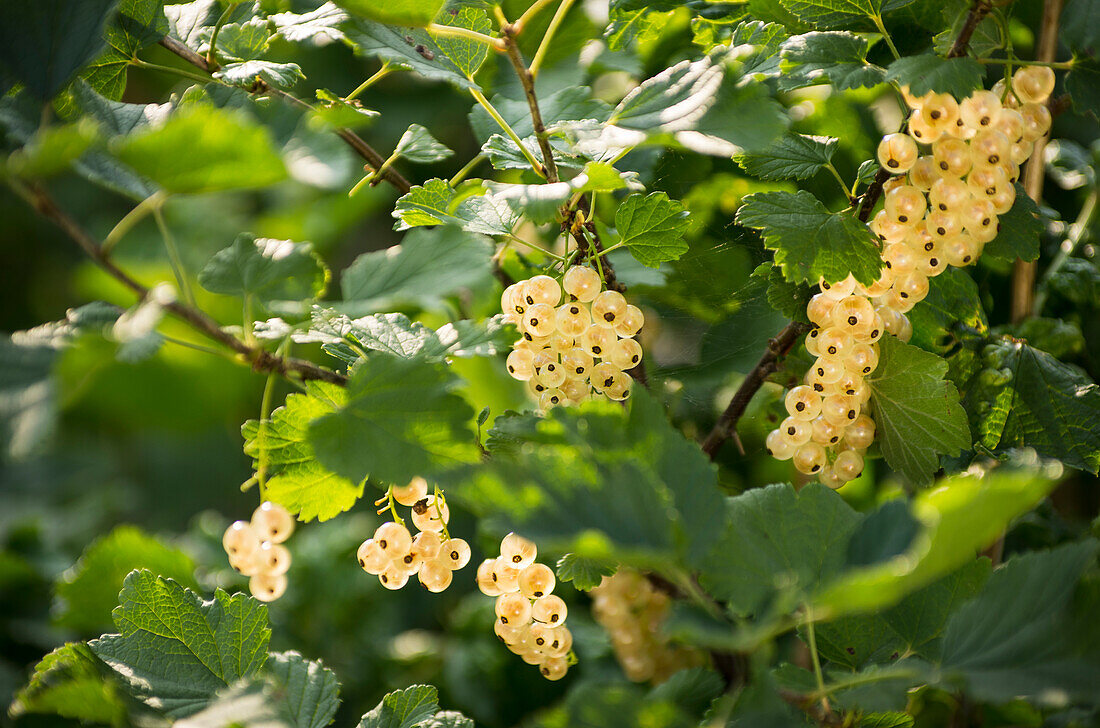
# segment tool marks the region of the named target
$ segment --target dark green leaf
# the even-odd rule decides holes
[[[271,653],[264,667],[265,673],[274,677],[281,687],[280,713],[296,728],[323,728],[331,723],[339,706],[339,684],[334,673],[320,662],[306,660],[298,652]]]
[[[344,29],[358,54],[377,57],[384,61],[390,61],[429,79],[449,82],[462,90],[477,87],[454,62],[447,56],[426,31],[418,28],[404,28],[391,26],[365,19],[357,18]],[[375,5],[374,0],[354,0],[365,5]]]
[[[772,144],[788,129],[789,118],[785,110],[776,102],[767,86],[761,83],[735,83],[731,77],[721,87],[714,102],[690,129],[685,131],[669,130],[675,131],[674,138],[677,143],[699,153],[722,157],[729,157],[747,150],[753,151],[765,148]]]
[[[602,101],[592,98],[591,89],[583,86],[567,86],[554,93],[539,97],[540,110],[545,126],[550,127],[563,121],[591,119],[603,122],[610,114],[610,106]],[[502,117],[515,131],[522,138],[532,135],[534,131],[528,104],[525,99],[513,99],[497,95],[490,100]],[[483,142],[501,129],[479,104],[470,112],[470,123],[476,137]]]
[[[230,596],[220,589],[216,591],[213,600],[206,601],[170,579],[163,579],[148,571],[134,571],[126,579],[113,616],[121,634],[104,636],[90,643],[92,651],[114,669],[135,695],[174,718],[190,715],[204,708],[220,690],[259,671],[266,660],[270,630],[267,625],[267,608],[252,598],[242,595]]]
[[[885,70],[866,61],[868,44],[864,38],[848,32],[836,31],[832,32],[813,32],[791,37],[782,44],[783,72],[779,79],[780,88],[789,90],[827,81],[839,90],[876,86],[884,81]]]
[[[815,284],[823,277],[829,281],[843,280],[850,272],[859,281],[868,285],[878,277],[882,266],[881,257],[874,237],[865,224],[851,215],[831,213],[810,191],[800,191],[796,193],[780,192],[755,193],[746,197],[736,216],[738,224],[761,230],[765,246],[775,251],[775,259],[788,281]]]
[[[48,101],[67,85],[77,72],[100,53],[105,46],[104,28],[118,0],[36,0],[32,2],[5,2],[0,10],[0,70],[10,74],[42,101]]]
[[[106,38],[109,45],[120,54],[126,57],[133,57],[144,47],[157,41],[168,33],[168,25],[163,8],[163,0],[120,0],[117,13],[106,29]]]
[[[1005,47],[1005,42],[1001,30],[1002,26],[993,13],[988,13],[973,30],[967,45],[968,54],[979,58],[989,56]],[[934,49],[938,54],[947,55],[967,22],[973,5],[967,0],[950,0],[944,4],[943,14],[949,24],[948,28],[934,37]]]
[[[929,292],[925,299],[907,314],[913,327],[913,335],[910,343],[923,349],[944,355],[963,337],[988,331],[988,323],[979,295],[978,286],[964,269],[950,268],[939,275],[929,280]]]
[[[356,259],[344,272],[341,283],[345,303],[340,308],[351,316],[360,315],[406,303],[434,305],[444,297],[466,288],[475,289],[491,280],[491,258],[493,248],[488,239],[447,226],[429,230],[415,230],[407,234],[399,248],[365,254]]]
[[[742,61],[741,73],[746,76],[760,75],[766,77],[779,75],[781,45],[788,37],[787,30],[780,24],[757,21],[741,21],[733,31],[730,41],[730,46],[735,47],[748,44],[756,47],[756,51],[750,56]]]
[[[480,41],[456,36],[433,34],[433,38],[438,46],[471,81],[488,56],[489,45]],[[492,25],[484,9],[472,7],[461,7],[452,12],[440,14],[441,24],[468,29],[492,37]]]
[[[98,135],[96,125],[85,118],[75,123],[40,128],[27,142],[24,146],[11,154],[7,161],[7,171],[17,176],[31,179],[49,177],[66,171],[74,161],[81,157],[96,140]]]
[[[318,461],[335,472],[357,482],[369,476],[387,483],[405,483],[417,476],[433,479],[456,467],[477,462],[479,458],[471,425],[475,414],[465,401],[454,392],[459,379],[444,366],[417,359],[410,360],[380,353],[370,357],[356,367],[348,381],[346,404],[310,423],[307,441],[315,450]]]
[[[1060,29],[1059,37],[1071,50],[1095,57],[1100,50],[1100,4],[1094,0],[1067,0],[1061,14]]]
[[[326,287],[329,275],[310,243],[296,243],[292,241],[257,238],[249,233],[241,233],[231,246],[216,253],[198,274],[198,281],[205,289],[214,293],[254,298],[265,303],[295,303],[320,296]]]
[[[805,179],[812,176],[829,164],[836,150],[837,139],[833,138],[790,133],[768,148],[757,152],[738,155],[735,160],[748,174],[765,180],[788,179]]]
[[[689,225],[688,213],[679,201],[669,199],[665,192],[655,192],[648,195],[634,194],[625,199],[616,210],[616,226],[621,241],[636,259],[644,265],[655,268],[663,262],[675,260],[688,250],[688,245],[683,237]]]
[[[1028,261],[1036,260],[1040,252],[1040,239],[1044,226],[1038,207],[1021,185],[1016,184],[1017,195],[1012,208],[999,218],[997,237],[983,248],[983,254],[992,258],[1011,261],[1017,258]]]
[[[435,139],[426,128],[418,124],[411,124],[399,140],[395,149],[394,154],[413,162],[422,163],[430,163],[445,159],[453,155],[453,151]]]
[[[122,725],[126,720],[127,702],[117,684],[104,674],[112,671],[83,643],[67,643],[46,655],[35,667],[27,686],[18,691],[8,709],[10,715],[15,718],[27,713],[55,714],[64,718],[109,725]]]
[[[294,725],[279,713],[279,701],[272,687],[261,681],[244,680],[218,692],[215,698],[202,710],[173,724],[177,728],[224,728],[228,726],[235,728],[294,728]]]
[[[556,568],[557,578],[562,581],[571,582],[576,589],[583,591],[589,591],[599,585],[604,576],[609,576],[615,573],[616,565],[614,561],[604,559],[584,557],[576,554],[566,554],[558,562]]]
[[[820,28],[830,28],[841,27],[875,17],[883,11],[882,0],[782,0],[782,5],[801,21]]]
[[[406,26],[425,26],[432,22],[444,4],[444,0],[392,0],[382,3],[371,0],[337,0],[337,4],[352,14],[382,23]]]
[[[965,412],[959,402],[959,396],[955,385],[945,379],[948,366],[946,361],[934,354],[928,353],[888,335],[880,341],[880,359],[877,369],[866,380],[871,389],[871,404],[876,425],[876,437],[888,465],[915,484],[928,483],[938,468],[940,455],[953,455],[971,446],[971,441]]]
[[[608,122],[618,127],[650,133],[661,131],[681,131],[693,128],[695,123],[708,111],[723,83],[725,71],[716,53],[696,61],[683,61],[644,81],[624,98],[613,111]]]
[[[438,710],[438,693],[435,687],[427,685],[415,685],[407,688],[389,693],[383,699],[373,710],[363,716],[357,728],[413,728],[432,717]]]
[[[259,80],[276,87],[289,88],[305,77],[299,66],[293,63],[279,63],[263,60],[250,60],[242,62],[230,63],[214,73],[214,77],[233,85],[250,88]]]
[[[891,63],[886,72],[886,80],[908,86],[911,92],[916,95],[922,95],[930,91],[941,93],[948,93],[960,99],[965,98],[983,85],[984,73],[982,66],[976,61],[970,58],[954,58],[948,59],[931,54],[904,57]]]
[[[1072,70],[1065,78],[1065,88],[1071,99],[1075,112],[1081,115],[1090,115],[1095,119],[1100,118],[1100,61],[1090,58],[1084,58],[1076,61]]]

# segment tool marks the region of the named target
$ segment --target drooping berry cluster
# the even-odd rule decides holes
[[[917,97],[902,89],[909,107],[908,132],[886,135],[878,147],[879,164],[896,176],[884,183],[885,203],[869,225],[881,242],[885,267],[878,280],[866,287],[850,276],[842,282],[820,281],[822,292],[812,297],[806,312],[814,327],[806,337],[806,349],[817,359],[805,377],[805,384],[789,391],[785,403],[789,415],[767,438],[766,447],[777,460],[791,459],[796,469],[835,489],[862,473],[864,452],[874,440],[875,422],[864,412],[870,393],[863,380],[878,364],[877,341],[886,331],[907,342],[913,331],[906,314],[929,292],[929,280],[950,267],[972,265],[999,231],[998,215],[1009,212],[1015,201],[1020,165],[1030,157],[1035,142],[1049,132],[1052,117],[1044,104],[1055,87],[1054,73],[1047,67],[1025,67],[1014,73],[1010,89],[1000,80],[991,91],[979,90],[960,102],[948,94],[930,93]]]
[[[517,341],[507,359],[507,370],[514,379],[525,381],[543,411],[564,404],[576,404],[589,398],[593,390],[619,402],[629,397],[631,377],[625,372],[640,364],[643,350],[634,338],[645,321],[640,309],[627,303],[621,293],[603,289],[603,280],[592,268],[572,265],[565,273],[561,284],[551,276],[541,275],[509,286],[502,295],[501,303],[506,319],[519,327],[523,338]]]
[[[240,573],[250,577],[249,588],[252,595],[261,601],[269,602],[280,598],[288,587],[286,574],[292,560],[288,549],[281,544],[292,534],[295,524],[294,518],[281,505],[271,502],[264,502],[254,511],[250,522],[239,520],[231,524],[224,533],[222,542],[231,566]]]
[[[390,487],[388,494],[378,501],[385,504],[391,500],[411,508],[411,519],[419,531],[414,537],[403,522],[386,522],[378,527],[371,538],[362,543],[357,552],[358,563],[367,573],[378,576],[380,583],[388,589],[397,590],[405,586],[411,576],[416,575],[423,586],[433,593],[443,592],[451,584],[454,572],[466,566],[471,556],[471,550],[466,541],[460,538],[451,538],[446,529],[450,513],[442,493],[428,494],[428,483],[422,478],[414,478],[406,487]],[[393,508],[392,502],[381,511]]]
[[[608,631],[616,657],[625,674],[630,680],[638,682],[648,681],[661,682],[676,671],[703,663],[702,654],[688,648],[671,646],[660,631],[669,614],[670,602],[668,595],[654,587],[642,574],[632,570],[620,568],[616,574],[603,578],[599,586],[592,590],[594,618]]]
[[[527,664],[537,665],[543,677],[554,682],[564,677],[570,664],[569,657],[573,642],[572,632],[565,626],[567,607],[561,598],[552,594],[556,581],[554,573],[548,566],[536,562],[537,548],[533,542],[511,532],[501,541],[500,557],[484,560],[477,570],[477,583],[483,593],[496,598],[494,631],[513,653],[519,655]]]

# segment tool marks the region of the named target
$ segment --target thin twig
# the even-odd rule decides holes
[[[290,380],[318,380],[340,385],[346,384],[346,376],[304,360],[278,357],[259,347],[249,346],[222,328],[216,321],[201,310],[174,300],[164,305],[164,309],[209,339],[225,346],[236,353],[256,371],[273,372]],[[67,213],[59,207],[42,186],[35,184],[26,185],[18,184],[13,186],[37,212],[55,224],[66,234],[103,270],[143,300],[150,294],[150,289],[137,281],[103,254],[100,244],[93,238]]]
[[[505,25],[501,31],[507,55],[523,87],[529,108],[534,130],[542,155],[547,181],[554,184],[560,180],[546,130],[542,117],[534,86],[534,78],[521,56],[516,40],[517,29],[515,25]]]
[[[947,54],[947,58],[959,58],[966,55],[971,38],[980,23],[991,10],[991,4],[986,0],[975,0],[954,43]]]
[[[737,422],[743,414],[753,396],[763,384],[768,376],[778,368],[778,360],[792,348],[801,336],[809,330],[809,325],[801,322],[791,322],[774,338],[770,340],[761,358],[749,373],[731,399],[729,404],[702,444],[703,451],[713,459],[722,443],[730,437]]]
[[[334,132],[375,170],[383,164],[384,158],[365,141],[348,128],[338,128]],[[159,41],[161,45],[184,60],[209,74],[214,71],[206,59],[177,40],[166,36]],[[307,102],[281,90],[259,82],[254,93],[262,93],[278,97],[291,104],[305,110],[313,110],[313,106]],[[397,171],[391,168],[385,171],[383,178],[404,195],[411,190],[411,183]]]

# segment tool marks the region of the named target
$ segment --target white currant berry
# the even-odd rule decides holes
[[[641,347],[636,340],[628,338],[626,339],[620,339],[611,349],[609,356],[609,360],[613,365],[622,370],[628,370],[638,365],[641,361],[643,354]]]
[[[537,556],[537,546],[532,541],[514,533],[509,533],[500,543],[500,556],[515,569],[522,570],[534,563]]]
[[[271,575],[277,575],[286,573],[290,566],[291,562],[291,557],[290,553],[286,547],[281,545],[270,542],[264,542],[261,546],[258,555],[261,565],[262,572]]]
[[[793,417],[787,417],[780,424],[778,429],[784,439],[791,445],[795,447],[801,446],[810,440],[812,433],[810,422],[803,419],[797,419]]]
[[[565,623],[568,613],[567,605],[560,597],[551,594],[539,598],[534,601],[532,607],[532,616],[535,621],[542,623],[557,626]]]
[[[394,522],[388,522],[379,526],[373,534],[373,540],[381,551],[391,560],[409,551],[412,544],[412,538],[407,528]]]
[[[579,302],[567,302],[558,307],[555,316],[555,323],[557,331],[571,337],[581,336],[592,322],[588,308]]]
[[[440,532],[449,521],[449,508],[443,499],[430,496],[413,506],[411,515],[414,524],[418,530]]]
[[[253,554],[260,548],[261,541],[258,535],[251,525],[245,521],[238,520],[231,524],[224,533],[222,541],[223,547],[230,557],[244,558]]]
[[[878,158],[881,166],[894,174],[900,174],[909,170],[915,162],[918,156],[918,151],[915,143],[910,137],[902,134],[890,134],[883,138],[878,148]]]
[[[378,575],[380,583],[386,588],[392,590],[398,590],[405,586],[408,581],[410,575],[406,570],[392,562],[382,573]]]
[[[423,478],[419,477],[415,477],[405,486],[393,486],[392,491],[394,499],[400,504],[405,506],[410,507],[427,496],[428,490],[428,482]]]
[[[264,502],[253,512],[251,523],[252,527],[261,541],[270,541],[274,543],[281,543],[287,540],[294,530],[295,524],[294,519],[287,510],[277,503],[269,502]]]
[[[525,299],[528,305],[542,304],[552,307],[557,306],[561,299],[562,289],[554,278],[544,275],[537,275],[523,283]]]
[[[390,558],[378,545],[373,539],[368,539],[362,543],[357,551],[357,560],[361,568],[368,573],[374,575],[378,575],[388,567],[390,562]]]
[[[552,593],[556,580],[553,570],[543,564],[535,563],[521,570],[518,581],[518,585],[521,593],[529,599],[536,599]]]
[[[479,566],[477,570],[476,580],[479,590],[484,594],[491,597],[499,596],[501,592],[493,576],[494,559],[485,559]]]
[[[864,459],[859,453],[854,450],[846,450],[838,454],[833,466],[833,472],[841,479],[846,482],[853,480],[862,473],[864,465]]]
[[[496,599],[495,612],[500,622],[515,627],[528,624],[532,617],[532,607],[529,598],[520,593],[513,592],[503,594]]]
[[[472,553],[470,547],[466,541],[460,538],[451,538],[442,543],[439,553],[440,560],[447,564],[453,570],[458,570],[464,568],[469,562]]]
[[[620,292],[607,290],[599,294],[592,303],[591,314],[593,323],[605,327],[614,328],[618,322],[627,312],[628,303]]]
[[[453,572],[447,559],[438,558],[421,563],[418,573],[418,579],[427,590],[433,593],[439,593],[447,589],[453,580]]]
[[[593,323],[585,332],[580,339],[581,346],[585,352],[594,357],[599,358],[604,358],[611,346],[617,342],[617,337],[613,329]]]
[[[560,358],[561,364],[566,368],[567,376],[581,378],[587,380],[590,371],[594,363],[592,356],[587,353],[584,349],[578,348],[573,348],[562,352]]]
[[[255,598],[263,602],[270,602],[278,599],[285,593],[287,586],[287,580],[286,576],[281,574],[273,575],[258,574],[251,577],[249,581],[249,591]]]
[[[625,312],[618,318],[614,328],[617,335],[623,338],[630,338],[636,336],[643,326],[645,321],[643,313],[639,308],[633,305],[628,305]]]
[[[502,557],[498,557],[494,562],[491,574],[493,579],[501,593],[510,593],[519,591],[518,581],[520,570],[513,567],[509,561]]]
[[[785,396],[785,406],[788,413],[791,417],[804,420],[812,420],[820,413],[821,397],[813,391],[811,387],[804,385],[793,387]]]
[[[826,462],[826,454],[824,448],[819,444],[814,442],[810,442],[799,447],[792,457],[792,461],[796,469],[800,472],[807,475],[811,475],[815,474],[823,468]]]
[[[783,461],[790,459],[793,455],[797,446],[788,440],[782,431],[778,429],[771,431],[766,438],[765,443],[765,447],[768,453],[776,460]]]
[[[563,285],[566,292],[581,302],[592,302],[602,289],[602,282],[598,273],[590,268],[582,266],[572,266],[566,272],[563,279]]]

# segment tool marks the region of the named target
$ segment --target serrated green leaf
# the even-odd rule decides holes
[[[673,14],[672,10],[660,11],[652,11],[644,9],[625,10],[615,6],[609,15],[609,22],[604,35],[607,40],[608,48],[613,51],[620,51],[627,48],[636,47],[640,43],[651,42],[660,36],[662,30]]]
[[[98,93],[88,84],[82,81],[76,81],[71,88],[74,101],[81,111],[95,120],[100,131],[110,137],[126,135],[148,126],[164,123],[169,117],[174,107],[173,103],[157,104],[137,104],[114,101]]]
[[[611,560],[579,556],[575,554],[566,554],[557,562],[556,573],[558,580],[572,583],[575,588],[582,591],[589,591],[600,585],[602,577],[613,575],[616,570],[616,563]]]
[[[362,717],[357,728],[413,728],[433,716],[438,710],[438,691],[431,685],[414,685],[404,689],[388,693],[376,707]]]
[[[334,412],[347,401],[343,388],[318,382],[307,383],[305,393],[291,393],[287,397],[285,405],[274,410],[267,421],[249,420],[242,425],[245,454],[253,459],[255,468],[265,467],[268,475],[265,491],[265,498],[280,504],[303,521],[317,520],[324,521],[350,509],[363,494],[364,486],[363,478],[353,481],[333,473],[318,462],[308,436],[308,428],[315,419]]]
[[[803,22],[819,28],[835,28],[866,20],[882,14],[882,0],[782,0],[782,5]]]
[[[814,597],[814,611],[824,617],[874,611],[898,603],[904,596],[924,587],[971,562],[978,553],[997,539],[1012,520],[1029,511],[1052,491],[1057,481],[1051,468],[1026,466],[1005,466],[984,472],[961,473],[942,479],[935,488],[918,493],[911,506],[912,514],[922,523],[922,530],[905,552],[886,562],[847,571]],[[906,638],[915,640],[914,632],[905,632]]]
[[[761,83],[735,83],[729,78],[719,90],[713,103],[691,129],[674,133],[673,139],[679,144],[699,153],[722,157],[729,157],[747,150],[763,149],[774,143],[789,127],[789,116],[773,97],[768,87]]]
[[[331,723],[340,704],[339,693],[339,683],[334,673],[319,661],[307,660],[296,651],[271,653],[264,667],[264,673],[273,677],[280,686],[280,714],[295,728],[323,728]]]
[[[326,89],[319,89],[315,92],[319,103],[314,107],[313,118],[330,128],[356,128],[366,125],[380,116],[380,112],[364,107],[356,98],[350,101],[341,97]]]
[[[491,259],[493,247],[488,239],[447,226],[429,230],[414,230],[405,237],[399,247],[365,254],[356,259],[343,273],[341,285],[345,302],[340,309],[352,316],[362,315],[406,303],[418,303],[429,306],[437,305],[441,299],[465,288],[475,289],[491,280]]]
[[[569,180],[555,183],[535,184],[513,184],[490,181],[484,182],[489,194],[481,198],[475,197],[467,198],[455,212],[462,217],[467,217],[470,209],[477,211],[479,218],[486,218],[484,205],[491,200],[493,210],[499,209],[501,202],[511,211],[511,215],[503,215],[505,225],[510,229],[523,216],[536,223],[550,222],[557,219],[559,208],[575,195],[591,192],[613,192],[624,188],[638,189],[642,186],[635,179],[636,175],[620,173],[606,162],[588,162],[582,171]],[[477,231],[477,227],[464,223],[462,227]]]
[[[144,568],[167,578],[175,579],[187,588],[198,588],[194,576],[195,565],[189,556],[132,526],[119,526],[110,533],[91,543],[74,566],[65,572],[57,582],[56,593],[58,600],[57,620],[61,625],[86,633],[96,633],[111,629],[111,614],[126,576],[135,569]]]
[[[378,352],[357,366],[347,383],[347,402],[333,413],[322,416],[310,424],[307,438],[321,464],[354,481],[360,481],[368,476],[386,483],[405,483],[417,476],[434,479],[451,469],[477,462],[479,457],[471,424],[475,415],[467,403],[453,391],[458,385],[457,377],[444,366],[419,359],[404,359]]]
[[[329,0],[315,10],[301,14],[287,12],[270,15],[268,19],[276,26],[275,34],[291,42],[337,42],[344,41],[346,37],[340,27],[348,19],[348,15],[333,2]]]
[[[874,237],[867,226],[850,214],[832,213],[811,193],[803,190],[796,193],[780,192],[756,193],[745,197],[736,217],[738,224],[761,230],[766,247],[775,251],[775,259],[788,281],[815,284],[823,277],[829,281],[843,280],[850,273],[867,286],[879,276],[882,265],[880,253]]]
[[[489,47],[486,43],[462,37],[446,35],[431,34],[438,46],[471,81],[488,56]],[[492,37],[492,25],[484,9],[473,7],[456,7],[450,12],[440,13],[440,20],[442,24],[471,30]]]
[[[249,88],[253,86],[258,79],[272,86],[286,88],[293,86],[298,81],[304,79],[305,75],[297,64],[291,63],[279,63],[263,60],[250,60],[241,62],[229,63],[214,73],[214,77],[233,85]]]
[[[106,635],[88,644],[93,652],[116,671],[134,694],[150,705],[177,719],[202,710],[220,690],[259,671],[266,661],[269,637],[266,607],[252,598],[239,594],[231,597],[219,588],[211,601],[206,601],[170,579],[163,579],[146,570],[132,572],[126,579],[113,617],[121,634]]]
[[[929,280],[929,293],[922,302],[907,314],[913,327],[912,345],[945,356],[962,335],[959,327],[965,327],[967,333],[981,334],[988,331],[988,322],[979,295],[978,286],[964,269],[950,268],[939,275]]]
[[[1032,447],[1042,456],[1056,458],[1073,467],[1095,473],[1100,469],[1100,429],[1096,416],[1100,409],[1100,389],[1082,369],[1059,361],[1047,353],[1016,340],[1007,339],[988,345],[981,354],[986,365],[1004,376],[992,377],[983,371],[968,393],[967,404],[984,446],[998,450],[1015,447]]]
[[[377,57],[384,61],[389,61],[429,79],[448,82],[463,90],[477,87],[464,73],[442,50],[425,30],[418,28],[405,28],[388,25],[361,18],[353,18],[352,22],[343,29],[358,54]],[[374,0],[355,0],[365,5],[375,5]]]
[[[425,26],[432,22],[444,4],[444,0],[388,0],[384,4],[371,0],[336,0],[338,5],[353,15],[382,23],[404,26]]]
[[[235,728],[294,728],[293,724],[284,719],[279,713],[278,698],[270,686],[261,681],[251,681],[245,680],[218,692],[217,696],[204,709],[197,713],[174,723],[177,728],[224,728],[229,725]]]
[[[77,71],[98,56],[105,47],[104,29],[118,0],[87,0],[83,2],[68,0],[42,0],[34,2],[5,2],[0,10],[0,68],[23,84],[27,91],[42,101],[49,101],[72,80]]]
[[[717,541],[703,565],[699,580],[714,598],[726,601],[733,610],[745,614],[759,610],[772,595],[779,591],[808,595],[839,573],[845,562],[845,549],[860,520],[859,515],[832,491],[812,482],[797,493],[789,484],[778,484],[751,490],[728,501],[725,534]]]
[[[608,118],[611,108],[606,102],[592,98],[591,89],[583,86],[569,86],[553,93],[539,96],[540,111],[545,125],[549,128],[564,121],[591,119],[602,122]],[[529,105],[525,99],[513,99],[497,95],[490,99],[493,105],[505,120],[522,139],[534,134]],[[481,106],[477,104],[470,113],[470,123],[476,137],[483,142],[501,129]]]
[[[531,165],[526,156],[508,136],[501,134],[492,134],[482,147],[482,153],[486,154],[495,169],[530,169]],[[550,137],[549,142],[555,162],[559,169],[580,169],[586,160],[574,153],[568,142],[558,137]],[[533,134],[522,140],[524,146],[533,157],[541,160],[542,153],[537,138]]]
[[[113,49],[110,49],[85,65],[80,75],[80,80],[90,85],[95,91],[112,100],[121,100],[124,94],[127,82],[127,75],[130,64],[130,57],[124,55]]]
[[[1044,229],[1043,219],[1038,207],[1021,185],[1016,184],[1016,198],[1011,209],[999,217],[997,237],[983,248],[982,254],[995,259],[1011,261],[1017,259],[1034,262],[1040,255],[1040,237]]]
[[[1073,68],[1065,79],[1065,88],[1071,99],[1074,111],[1078,114],[1083,116],[1087,115],[1100,120],[1100,61],[1090,58],[1084,58],[1076,61]]]
[[[713,54],[697,61],[683,61],[644,81],[627,95],[616,107],[607,122],[621,128],[651,133],[659,131],[682,131],[690,129],[707,113],[723,83],[725,70],[717,60],[721,56]]]
[[[214,24],[222,12],[217,0],[193,0],[192,2],[166,5],[164,11],[168,21],[170,35],[194,50],[198,50],[205,30]]]
[[[9,715],[16,718],[27,713],[52,714],[65,718],[110,725],[122,725],[127,717],[127,701],[118,685],[105,674],[112,671],[83,643],[70,642],[48,653],[35,667],[28,684],[16,693],[8,709]]]
[[[948,363],[938,356],[901,342],[892,336],[885,336],[880,342],[880,359],[876,371],[865,380],[871,389],[870,402],[876,426],[876,439],[888,464],[912,483],[923,484],[930,482],[933,474],[939,467],[939,456],[956,454],[972,445],[965,412],[959,403],[959,396],[955,385],[945,379]]]
[[[991,13],[984,16],[973,30],[966,47],[968,55],[980,58],[989,56],[1005,47],[1005,41],[1001,32],[1002,26],[995,14]],[[967,21],[972,5],[966,0],[950,0],[944,3],[943,14],[948,24],[947,29],[937,34],[934,38],[933,49],[939,54],[947,56]]]
[[[621,242],[639,262],[649,267],[657,267],[663,262],[677,259],[688,250],[688,243],[683,239],[689,225],[687,212],[679,201],[672,200],[663,192],[655,192],[648,195],[637,193],[626,198],[617,208],[615,219]]]
[[[741,21],[733,31],[729,42],[731,47],[748,44],[756,47],[755,53],[742,60],[741,73],[745,76],[757,76],[770,77],[778,75],[781,61],[780,52],[781,44],[789,37],[786,28],[780,24],[757,21]]]
[[[267,187],[286,178],[286,169],[267,129],[258,125],[242,112],[196,105],[188,111],[174,114],[165,125],[155,129],[146,129],[118,140],[112,149],[119,159],[169,192],[196,193]],[[188,154],[179,154],[179,149],[186,149]]]
[[[976,599],[961,608],[948,622],[943,641],[943,672],[949,679],[961,677],[970,693],[980,700],[1002,703],[1022,696],[1046,705],[1062,705],[1070,701],[1095,701],[1095,687],[1100,681],[1100,670],[1095,633],[1091,639],[1074,629],[1071,603],[1075,588],[1084,571],[1095,563],[1098,543],[1092,540],[1067,544],[1045,552],[1028,553],[1011,559],[994,573]]]
[[[198,274],[199,284],[212,293],[248,297],[270,304],[293,304],[320,296],[326,287],[329,274],[310,243],[296,243],[292,241],[257,238],[249,233],[241,233],[233,244],[215,254]]]
[[[839,90],[872,87],[885,81],[885,70],[866,61],[868,44],[865,39],[852,33],[841,31],[807,33],[792,37],[782,44],[783,73],[779,78],[780,89],[790,90],[827,81]]]
[[[759,152],[742,154],[735,157],[735,161],[750,175],[766,180],[787,179],[805,179],[812,176],[829,164],[836,150],[837,138],[814,136],[793,133],[785,136],[768,148]]]
[[[105,30],[106,40],[110,46],[124,56],[133,57],[146,46],[155,42],[168,33],[168,25],[163,8],[163,0],[120,0],[117,13]]]
[[[969,58],[945,58],[930,54],[903,57],[891,63],[886,72],[886,80],[907,86],[914,95],[922,95],[930,91],[938,93],[948,93],[959,99],[967,98],[974,90],[982,87],[984,75],[983,67],[976,60]]]
[[[230,22],[222,25],[217,38],[217,51],[225,59],[238,62],[258,59],[266,53],[269,45],[270,31],[267,18],[251,18],[241,23]],[[213,28],[203,29],[202,36],[206,45],[201,50],[209,51],[209,40],[213,33]]]
[[[41,128],[31,137],[23,147],[13,152],[7,159],[7,171],[14,175],[30,179],[50,177],[68,169],[72,163],[81,157],[98,138],[97,126],[88,119],[82,119],[78,122]]]
[[[448,158],[454,154],[452,150],[436,140],[426,128],[418,124],[411,124],[397,143],[394,154],[413,162],[424,163],[429,163]]]

